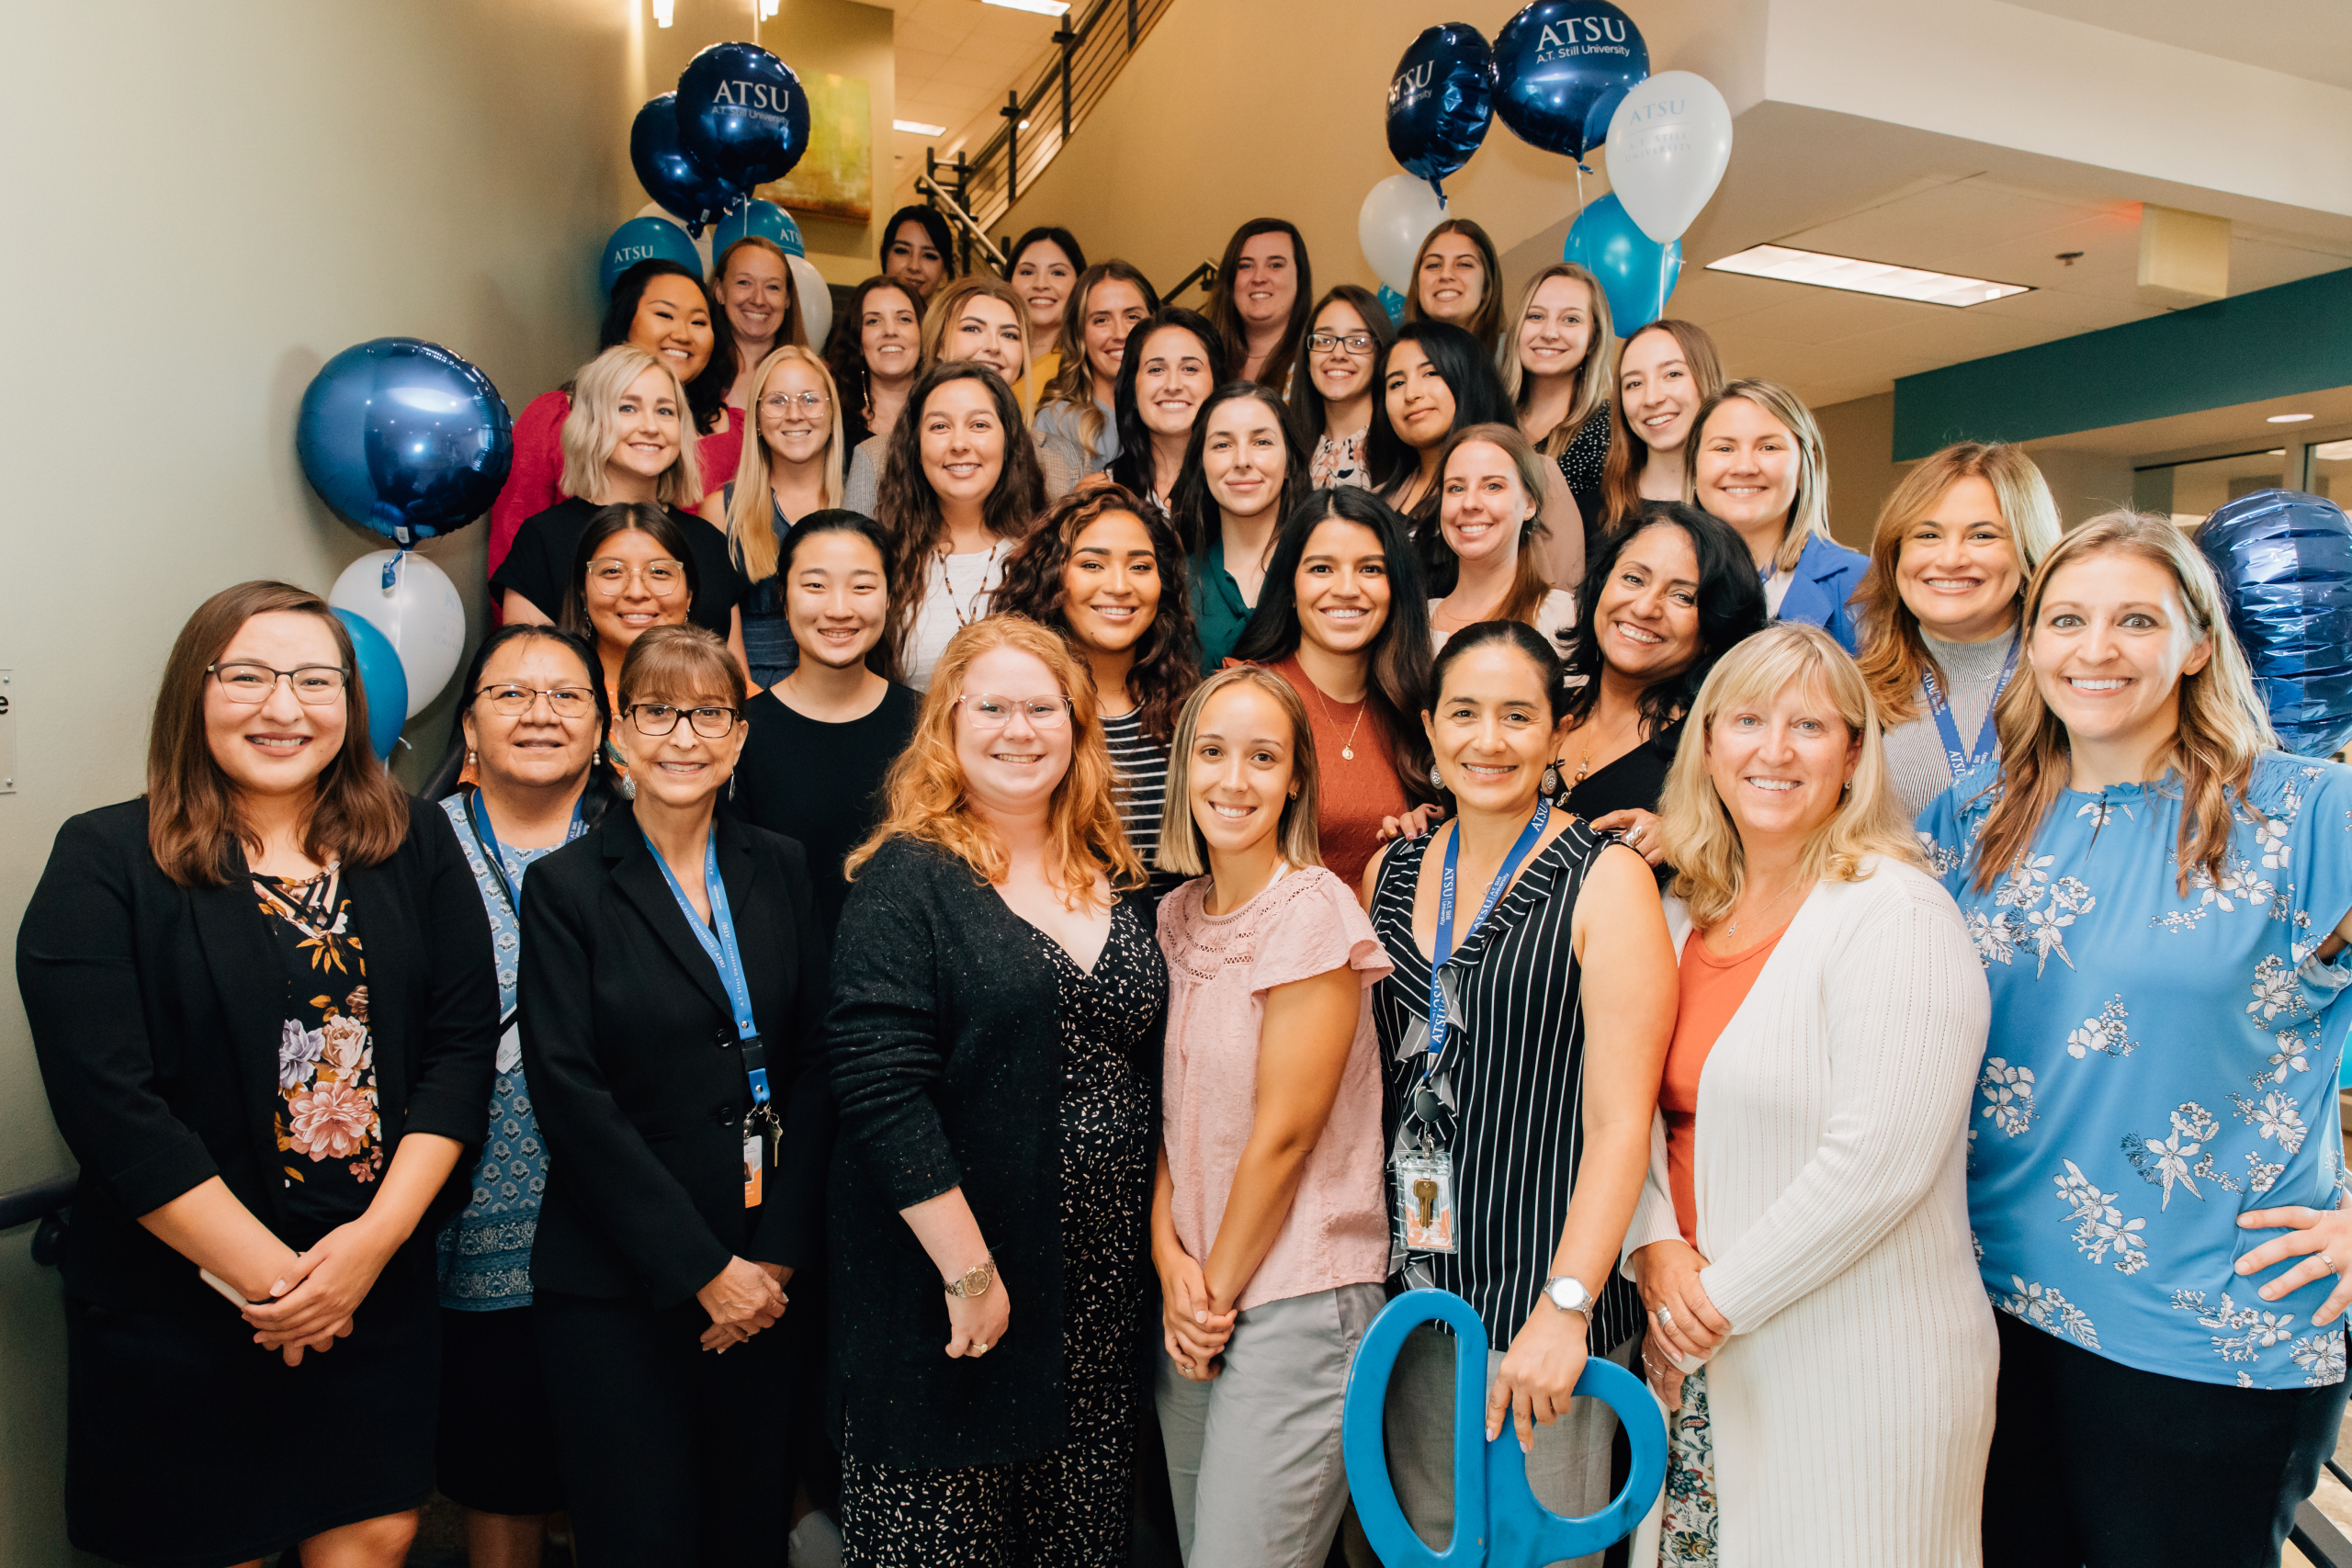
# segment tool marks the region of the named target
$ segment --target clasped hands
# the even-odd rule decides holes
[[[720,1353],[779,1322],[789,1303],[784,1287],[793,1272],[787,1266],[731,1257],[725,1269],[696,1292],[695,1298],[712,1321],[700,1337],[701,1348]]]
[[[249,1300],[241,1314],[254,1331],[254,1343],[280,1354],[288,1367],[299,1366],[305,1351],[327,1351],[336,1339],[352,1334],[354,1314],[402,1239],[365,1214],[331,1231],[307,1252],[288,1252],[266,1296]]]
[[[1161,1280],[1163,1301],[1163,1344],[1179,1375],[1191,1382],[1212,1381],[1220,1370],[1218,1359],[1229,1341],[1238,1314],[1233,1298],[1220,1296],[1211,1289],[1199,1264],[1178,1244],[1170,1243],[1156,1261]]]
[[[1704,1359],[1724,1343],[1732,1327],[1715,1308],[1698,1276],[1709,1261],[1688,1244],[1676,1238],[1648,1244],[1633,1254],[1636,1282],[1649,1319],[1643,1359],[1653,1387],[1669,1408],[1679,1408],[1685,1373],[1675,1365],[1673,1356],[1694,1361]]]

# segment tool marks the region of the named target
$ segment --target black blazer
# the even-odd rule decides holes
[[[1029,926],[957,856],[903,838],[882,846],[854,882],[840,924],[827,1042],[841,1124],[830,1192],[831,1424],[838,1443],[845,1420],[860,1460],[924,1468],[1016,1462],[1040,1455],[1066,1436],[1060,1121],[1065,1066],[1056,974]],[[898,1211],[961,1186],[1014,1300],[1012,1329],[984,1359],[944,1357],[950,1331],[941,1274]],[[1164,1016],[1149,1029],[1138,1071],[1157,1090]],[[1148,1202],[1146,1190],[1103,1201]]]
[[[82,1171],[62,1271],[74,1298],[125,1310],[212,1315],[222,1306],[191,1264],[136,1222],[216,1175],[266,1224],[297,1247],[317,1239],[289,1228],[273,1125],[284,989],[281,964],[238,849],[230,879],[219,887],[181,887],[165,876],[147,848],[148,804],[143,797],[72,818],[62,828],[17,934],[17,972],[51,1109]],[[446,1135],[468,1146],[435,1213],[469,1192],[472,1161],[485,1133],[501,1010],[486,913],[447,818],[436,806],[411,799],[409,833],[390,859],[343,876],[365,946],[379,1105],[388,1144],[408,1132]],[[401,1258],[430,1265],[431,1217],[413,1233]]]
[[[798,1268],[812,1262],[822,1235],[820,1193],[830,1141],[830,1111],[816,1047],[826,992],[827,956],[813,908],[805,856],[798,843],[719,815],[712,829],[784,1137],[759,1210],[743,1206],[741,1122],[752,1103],[730,1001],[715,964],[700,946],[631,810],[624,808],[532,867],[524,902],[518,1000],[522,1052],[550,1164],[531,1262],[535,1289],[670,1305],[689,1300],[736,1256]]]

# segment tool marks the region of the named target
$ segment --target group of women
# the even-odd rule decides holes
[[[1962,445],[1918,464],[1883,507],[1867,558],[1831,543],[1818,430],[1785,389],[1726,378],[1702,331],[1668,321],[1617,342],[1589,275],[1547,267],[1504,317],[1493,245],[1466,220],[1430,235],[1401,327],[1353,288],[1313,299],[1305,240],[1274,219],[1236,233],[1205,318],[1049,229],[1013,247],[1009,279],[954,278],[944,225],[913,211],[820,357],[757,244],[700,279],[650,262],[622,277],[598,357],[518,422],[544,445],[492,562],[505,617],[464,676],[458,734],[421,803],[373,761],[347,635],[315,595],[271,582],[216,593],[180,633],[156,699],[146,795],[66,823],[18,936],[17,972],[53,1110],[84,1169],[69,1247],[69,1515],[76,1543],[127,1562],[397,1563],[431,1488],[466,1506],[474,1562],[534,1562],[559,1511],[582,1563],[773,1562],[821,1515],[856,1563],[1124,1563],[1138,1499],[1159,1498],[1188,1562],[1313,1565],[1351,1554],[1339,1420],[1352,1351],[1390,1291],[1431,1284],[1463,1295],[1487,1329],[1487,1430],[1515,1434],[1542,1502],[1589,1513],[1622,1473],[1614,1416],[1570,1395],[1589,1357],[1640,1367],[1669,1413],[1668,1483],[1630,1559],[1663,1564],[2270,1562],[2343,1418],[2351,1241],[2335,1105],[2352,919],[2352,772],[2278,752],[2209,568],[2170,520],[2109,513],[2063,536],[2046,485],[2015,447]],[[1408,1520],[1434,1547],[1453,1538],[1453,1349],[1433,1325],[1408,1338],[1386,1393],[1387,1456]],[[254,1462],[300,1429],[331,1440],[286,1473]]]

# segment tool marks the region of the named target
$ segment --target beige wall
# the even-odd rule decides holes
[[[1829,469],[1830,516],[1833,535],[1842,543],[1867,553],[1878,513],[1906,468],[1892,459],[1894,398],[1890,393],[1825,406],[1813,411],[1822,433],[1824,450]],[[1734,366],[1733,375],[1749,373]]]

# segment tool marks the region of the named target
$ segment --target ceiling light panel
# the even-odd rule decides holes
[[[893,119],[893,130],[926,136],[935,136],[944,134],[945,130],[944,126],[906,119]]]
[[[1069,9],[1067,0],[984,0],[984,3],[1007,8],[1057,17],[1066,16]]]
[[[2027,286],[1969,277],[1764,243],[1710,263],[1706,269],[1962,309],[2032,290]]]

